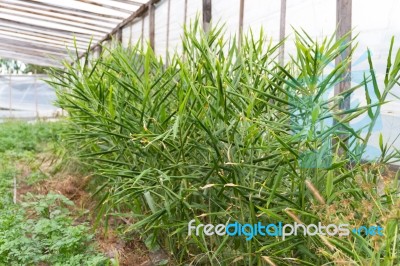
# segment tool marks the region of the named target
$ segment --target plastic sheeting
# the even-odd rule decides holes
[[[166,60],[167,38],[167,34],[168,12],[168,0],[166,1],[162,1],[155,9],[155,43],[158,43],[155,47],[155,53],[162,57],[164,63]]]
[[[243,30],[244,34],[248,34],[250,29],[256,37],[257,36],[262,28],[266,36],[276,42],[279,42],[280,19],[281,1],[271,0],[246,0],[244,4],[244,13]]]
[[[150,31],[149,24],[149,15],[145,15],[147,16],[144,16],[142,24],[143,34],[143,48],[146,49],[147,49],[147,45],[149,44],[149,29]]]
[[[142,32],[143,20],[138,20],[138,21],[132,24],[131,29],[131,43],[134,44],[138,43],[141,40],[142,36]]]
[[[213,19],[214,23],[218,23],[225,26],[225,36],[231,38],[236,37],[237,40],[239,29],[239,24],[240,4],[240,0],[231,0],[228,5],[226,1],[214,1],[212,4],[212,9]]]
[[[364,72],[369,70],[366,53],[368,47],[371,51],[380,84],[382,84],[385,71],[387,54],[390,40],[393,35],[399,38],[398,47],[400,46],[400,15],[400,1],[390,0],[375,1],[371,0],[353,0],[352,17],[354,32],[353,36],[358,35],[357,39],[358,47],[353,57],[352,72],[352,79],[353,85],[360,83]],[[303,29],[313,38],[321,40],[334,34],[336,27],[336,0],[287,0],[285,31],[287,38],[285,45],[285,59],[296,52],[293,45],[294,29],[299,30]],[[181,53],[181,37],[183,33],[183,26],[185,19],[185,2],[187,3],[186,18],[187,25],[198,16],[201,22],[202,0],[170,0],[170,16],[169,37],[167,41],[168,0],[164,0],[157,4],[155,14],[155,52],[165,60],[167,45],[169,52]],[[257,37],[262,29],[266,37],[274,43],[279,42],[281,7],[281,0],[244,0],[243,32],[248,35],[251,30]],[[382,113],[373,133],[368,150],[367,157],[372,158],[379,154],[378,141],[380,132],[384,132],[384,140],[391,142],[395,140],[395,147],[400,148],[400,138],[396,139],[400,131],[400,101],[391,96],[391,102],[382,107]],[[219,23],[225,25],[225,37],[238,36],[239,29],[240,0],[212,0],[212,19],[214,24]],[[131,26],[130,35],[131,40],[134,44],[141,38],[142,26],[146,44],[149,34],[149,20],[147,15],[144,19],[139,20]],[[354,94],[351,100],[351,105],[365,104],[365,96],[361,89],[359,92]],[[368,117],[362,117],[352,125],[359,129],[369,122]],[[400,97],[400,88],[395,88],[393,92]],[[123,36],[125,46],[127,37]]]
[[[48,77],[41,75],[30,76],[26,75],[21,76],[13,75],[0,75],[0,120],[6,118],[24,118],[47,117],[55,116],[57,112],[57,107],[54,106],[54,101],[57,99],[53,88],[52,88],[42,80]]]
[[[122,29],[122,45],[127,48],[132,41],[132,24],[130,24]]]
[[[185,12],[184,8],[185,2],[185,0],[171,0],[171,14],[173,14],[171,17],[170,22],[169,45],[169,53],[171,53],[175,52],[179,53],[182,51],[181,46],[181,37],[183,34],[183,29]]]
[[[147,3],[149,0],[99,0],[95,1],[73,0],[64,0],[60,1],[48,0],[23,1],[13,0],[2,0],[0,8],[0,29],[2,34],[0,36],[0,56],[4,58],[17,59],[27,63],[31,63],[41,65],[60,66],[59,60],[68,57],[66,47],[73,50],[76,47],[80,53],[83,53],[89,45],[90,39],[94,45],[101,40],[119,24],[129,17],[132,13],[138,10],[142,5]],[[72,40],[75,36],[75,42]]]

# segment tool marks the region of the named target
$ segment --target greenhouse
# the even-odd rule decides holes
[[[0,206],[0,265],[366,265],[400,265],[400,186],[399,182],[400,150],[400,33],[400,2],[392,0],[373,1],[369,0],[135,0],[0,0],[0,190],[3,194]]]

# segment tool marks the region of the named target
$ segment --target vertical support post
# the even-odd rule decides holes
[[[203,8],[202,12],[203,18],[203,28],[204,32],[209,32],[210,28],[210,24],[212,16],[212,0],[203,0]]]
[[[141,36],[141,45],[143,49],[144,46],[144,37],[145,39],[144,34],[144,15],[142,18]]]
[[[238,44],[239,50],[242,42],[243,34],[244,13],[244,0],[240,0],[239,19],[239,33]]]
[[[98,56],[101,57],[102,52],[103,48],[102,45],[99,45],[97,49],[98,49]]]
[[[9,74],[9,105],[10,119],[12,116],[12,94],[11,79],[11,74]]]
[[[184,7],[184,19],[183,24],[184,28],[186,28],[187,18],[188,2],[188,0],[185,0]],[[186,60],[186,54],[183,48],[183,60]]]
[[[186,25],[187,21],[187,12],[188,4],[188,0],[185,0],[184,9],[184,23],[182,24]]]
[[[122,28],[119,28],[116,33],[115,35],[115,39],[117,42],[118,43],[122,43]]]
[[[37,85],[37,76],[36,76],[37,74],[36,69],[34,74],[35,74],[34,84],[35,100],[36,117],[37,121],[39,119],[38,104],[38,100]]]
[[[96,60],[97,59],[99,58],[98,49],[97,51],[97,47],[96,45],[93,49],[93,56]]]
[[[150,46],[153,50],[154,52],[155,48],[155,9],[154,5],[151,0],[151,2],[149,4],[149,38]]]
[[[134,23],[130,24],[129,29],[129,39],[128,46],[129,48],[132,44],[132,34],[133,28],[133,24]]]
[[[337,0],[336,5],[336,19],[337,27],[336,38],[338,39],[343,37],[347,33],[351,31],[352,19],[352,0]],[[347,68],[340,78],[340,82],[335,85],[334,94],[337,95],[351,87],[351,63],[347,67]],[[335,62],[336,66],[348,57],[351,51],[350,45],[346,50],[336,57]],[[341,101],[339,104],[339,109],[345,110],[350,108],[350,96]],[[342,134],[338,136],[344,143],[346,146],[347,142],[345,140],[347,136],[346,134]],[[343,148],[339,148],[338,153],[343,156],[346,156],[346,152]],[[351,35],[349,34],[346,39],[344,45],[351,41]],[[339,140],[333,138],[333,145],[336,146]],[[339,121],[334,120],[335,125]]]
[[[338,27],[336,35],[337,39],[341,38],[346,34],[350,32],[352,27],[352,0],[337,0],[336,13],[336,22]],[[349,64],[344,75],[339,83],[335,85],[334,94],[336,95],[342,92],[351,87],[351,64]],[[343,53],[336,58],[335,63],[337,65],[341,63],[346,57],[348,57],[351,51],[350,45]],[[340,106],[341,109],[350,109],[350,97],[344,99]],[[351,41],[351,34],[349,34],[346,39],[346,43]]]
[[[281,4],[280,23],[280,30],[279,41],[281,42],[284,40],[286,32],[286,0],[281,0]],[[279,56],[279,63],[282,67],[284,63],[284,54],[285,50],[284,43],[282,43],[281,47],[280,45]]]
[[[170,26],[170,14],[171,0],[168,0],[167,20],[167,27],[166,32],[167,30],[166,37],[166,64],[168,67],[169,63],[169,44]]]

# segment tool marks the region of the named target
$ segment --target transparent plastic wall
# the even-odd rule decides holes
[[[353,56],[352,71],[352,85],[360,84],[364,72],[369,69],[366,53],[368,47],[371,51],[375,68],[378,76],[378,82],[382,85],[386,62],[391,36],[398,37],[395,47],[400,47],[400,1],[392,0],[353,0],[352,9],[352,18],[353,36],[358,35],[356,41],[358,47]],[[305,30],[311,37],[321,41],[335,33],[336,25],[336,0],[286,0],[286,9],[285,32],[287,39],[285,43],[285,60],[296,52],[294,48],[294,30]],[[185,21],[187,25],[197,17],[202,21],[202,0],[161,0],[155,7],[155,51],[165,62],[167,51],[181,53],[181,38]],[[251,30],[254,35],[258,35],[262,29],[266,37],[274,43],[279,43],[281,10],[281,0],[244,0],[243,33],[248,34]],[[400,131],[400,101],[391,95],[391,102],[382,107],[382,113],[372,137],[367,155],[371,158],[379,154],[378,147],[379,132],[384,132],[383,136],[386,141],[395,141],[395,147],[400,148],[400,138],[396,139]],[[240,0],[212,0],[212,23],[225,24],[225,38],[237,36],[239,32]],[[127,26],[122,32],[122,40],[124,46],[142,41],[146,45],[149,38],[149,17],[147,13]],[[351,105],[365,104],[364,91],[360,90],[351,97]],[[362,117],[352,126],[359,128],[369,122],[366,117]],[[396,87],[393,91],[395,95],[400,96],[400,89]],[[333,94],[333,87],[330,93]]]
[[[132,41],[132,24],[130,24],[126,26],[122,29],[122,43],[123,47],[128,47]]]
[[[181,37],[183,33],[183,27],[185,20],[187,25],[198,16],[201,22],[202,16],[202,0],[162,0],[155,7],[155,52],[160,56],[165,59],[167,47],[170,53],[175,51],[179,53],[181,50]],[[290,39],[293,35],[292,25],[297,29],[304,28],[311,36],[320,37],[334,33],[335,28],[336,0],[306,0],[302,1],[294,0],[287,0],[286,33]],[[279,41],[280,24],[281,4],[281,0],[244,0],[243,31],[245,35],[252,31],[254,35],[258,35],[261,29],[262,29],[266,37],[276,43]],[[212,20],[214,24],[224,25],[226,37],[238,36],[239,30],[240,0],[212,0]],[[147,13],[145,16],[139,18],[133,23],[128,25],[123,31],[123,43],[126,47],[129,42],[134,43],[141,39],[143,33],[144,44],[148,43],[149,35],[149,17]],[[293,46],[289,40],[286,50],[286,54],[294,51]],[[169,33],[167,34],[167,25],[169,22]],[[168,12],[171,14],[168,20]]]
[[[134,22],[131,26],[131,31],[130,35],[131,41],[132,44],[136,44],[141,41],[142,37],[142,29],[144,25],[143,24],[143,19],[139,19],[138,21]],[[124,39],[124,36],[123,37]]]
[[[56,99],[56,96],[53,88],[43,81],[48,77],[44,75],[0,75],[0,121],[9,118],[26,118],[28,119],[40,117],[53,117],[60,114],[57,107],[55,107],[54,103]]]
[[[353,85],[361,82],[363,78],[362,74],[369,69],[367,57],[367,49],[369,49],[371,54],[379,86],[383,90],[383,82],[385,74],[391,38],[395,36],[394,49],[395,53],[400,46],[400,7],[400,1],[392,0],[371,1],[359,0],[353,0],[352,21],[354,30],[354,34],[358,34],[357,40],[358,46],[353,57],[352,70],[352,79]],[[368,154],[372,158],[380,154],[379,145],[379,136],[382,132],[383,139],[386,143],[391,144],[393,143],[393,147],[400,149],[400,102],[397,97],[400,97],[400,86],[395,86],[392,91],[393,94],[388,97],[390,101],[382,106],[381,114],[378,120],[371,138]],[[366,102],[364,94],[360,92],[355,94],[353,98],[362,103]],[[361,127],[368,123],[368,119],[359,119],[358,124],[352,126]],[[373,88],[369,86],[370,94],[373,95]],[[372,96],[372,101],[377,100]],[[358,101],[352,101],[354,105]]]
[[[291,54],[295,54],[294,42],[294,30],[301,32],[303,30],[311,37],[320,41],[322,41],[324,37],[329,37],[335,32],[336,26],[336,0],[305,0],[301,1],[295,0],[287,0],[285,30],[286,35],[288,38],[285,44],[285,58]]]
[[[212,8],[213,22],[225,26],[225,37],[228,38],[238,37],[239,29],[240,2],[240,0],[233,0],[229,1],[216,1],[212,2]]]
[[[154,48],[156,54],[162,57],[164,63],[166,60],[167,39],[168,11],[168,1],[162,1],[159,6],[156,7],[155,12],[155,38],[154,40],[157,45]]]
[[[145,15],[142,22],[142,31],[143,35],[142,38],[143,44],[143,48],[146,49],[149,42],[149,15]]]
[[[280,22],[281,5],[281,1],[271,0],[245,0],[244,5],[243,32],[247,35],[251,30],[256,37],[260,32],[261,28],[268,39],[272,39],[273,42],[279,42]]]
[[[171,14],[170,19],[170,27],[168,51],[171,53],[181,53],[182,49],[181,44],[181,37],[183,34],[183,27],[185,19],[185,0],[171,0],[171,5],[170,10]]]

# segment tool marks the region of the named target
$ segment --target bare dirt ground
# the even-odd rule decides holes
[[[111,223],[107,229],[102,225],[95,226],[95,214],[94,214],[96,203],[89,193],[86,189],[87,185],[90,180],[91,176],[83,176],[73,175],[63,172],[58,173],[53,176],[51,170],[53,163],[51,158],[47,158],[46,155],[38,155],[37,159],[41,162],[39,170],[49,178],[38,182],[32,185],[27,184],[26,179],[32,171],[29,165],[24,163],[19,163],[17,166],[21,174],[18,179],[17,200],[22,201],[24,195],[28,193],[45,195],[50,192],[55,192],[64,195],[76,204],[71,210],[72,214],[76,214],[76,223],[87,222],[92,225],[95,231],[95,240],[100,251],[109,257],[117,259],[120,266],[149,266],[153,265],[150,259],[148,250],[138,236],[128,241],[120,238]],[[86,215],[82,216],[82,210],[86,210],[90,211]]]

